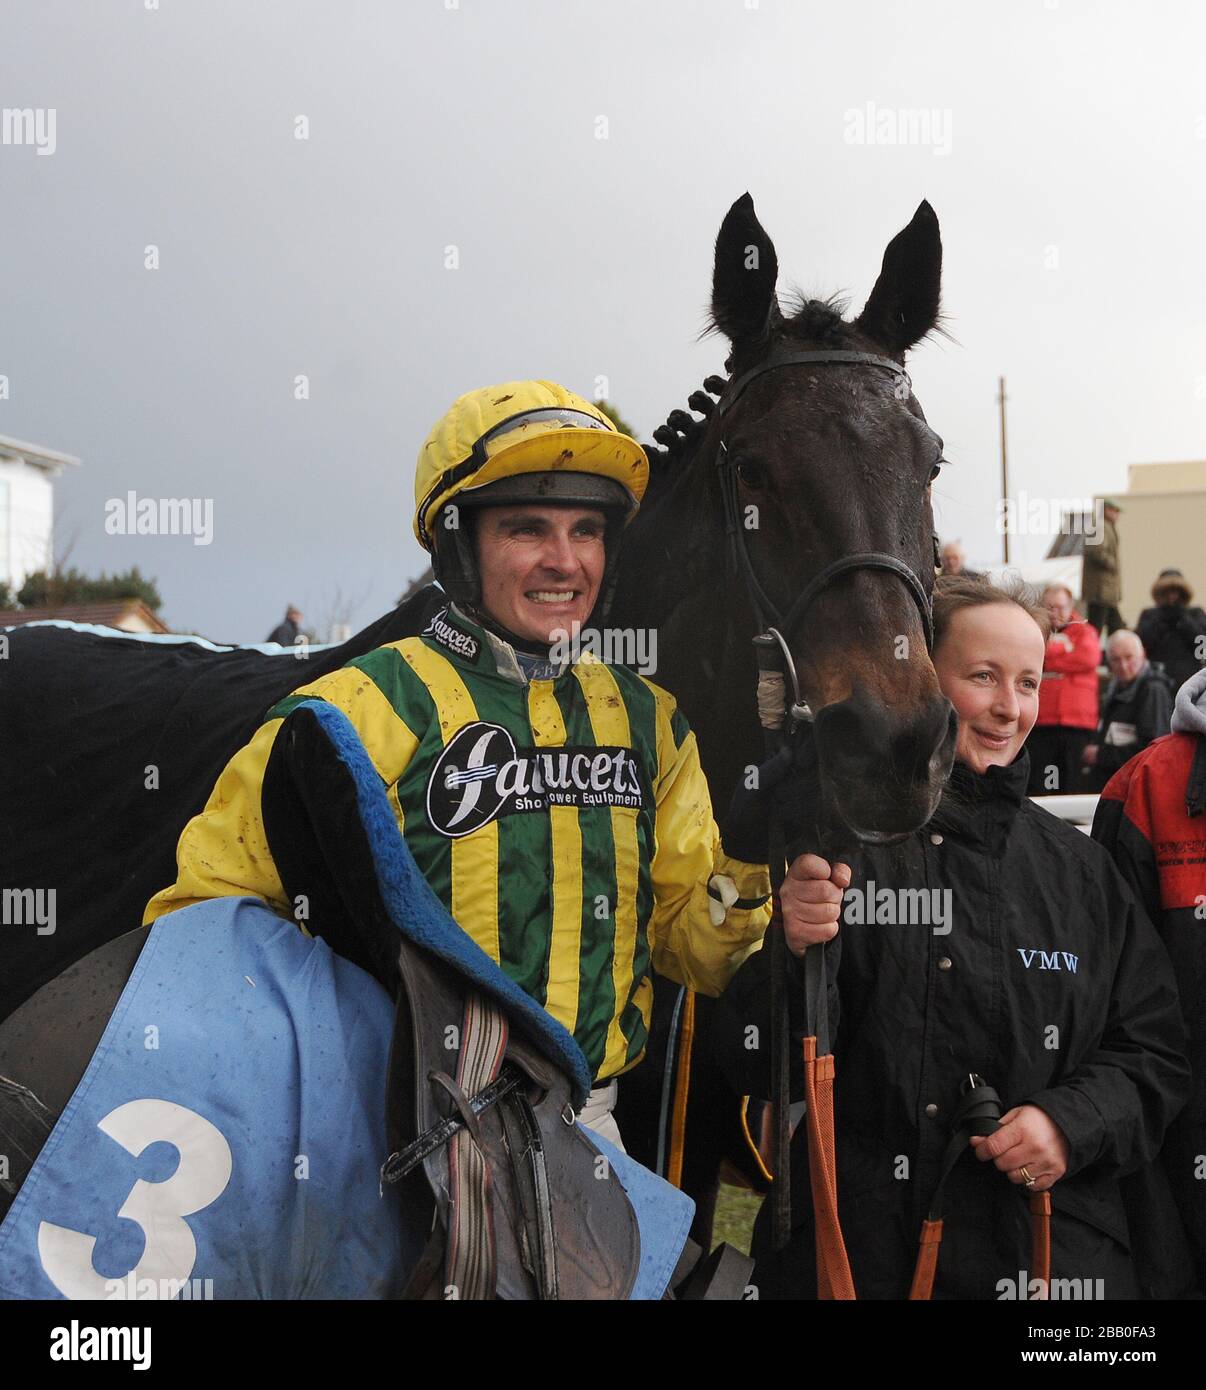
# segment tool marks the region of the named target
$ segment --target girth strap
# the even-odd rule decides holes
[[[451,1099],[454,1111],[385,1161],[380,1176],[382,1188],[398,1183],[444,1145],[448,1145],[449,1224],[444,1252],[446,1296],[462,1300],[494,1298],[498,1286],[492,1175],[477,1118],[494,1105],[499,1108],[522,1214],[520,1237],[523,1262],[534,1281],[539,1299],[559,1298],[556,1238],[548,1167],[539,1125],[525,1091],[523,1073],[512,1063],[503,1063],[509,1037],[506,1016],[491,1002],[473,991],[466,996],[456,1079],[434,1070],[428,1071],[429,1084]],[[438,1266],[437,1254],[441,1247],[437,1231],[420,1261],[420,1277],[412,1277],[408,1296],[421,1296]]]
[[[394,1185],[415,1169],[428,1157],[442,1147],[461,1129],[466,1127],[466,1122],[461,1113],[454,1113],[427,1130],[403,1149],[391,1154],[382,1166],[380,1173],[381,1188]],[[521,1084],[523,1077],[515,1067],[505,1066],[497,1079],[467,1101],[474,1115],[479,1115]],[[432,1072],[428,1077],[434,1081],[439,1074]]]
[[[508,1034],[507,1020],[499,1008],[475,991],[467,992],[455,1083],[461,1094],[456,1105],[465,1122],[449,1139],[449,1175],[450,1213],[445,1269],[446,1287],[456,1299],[493,1299],[497,1284],[497,1265],[490,1165],[481,1143],[475,1115],[463,1097],[475,1095],[497,1077],[505,1054]],[[439,1079],[439,1073],[432,1073],[433,1082]]]

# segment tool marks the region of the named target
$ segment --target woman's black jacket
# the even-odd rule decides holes
[[[1027,757],[979,776],[960,762],[931,824],[899,845],[859,851],[838,937],[825,949],[837,986],[830,994],[831,1019],[841,1010],[834,1050],[839,1205],[859,1298],[906,1297],[920,1228],[930,1203],[962,1078],[975,1071],[999,1092],[1004,1110],[1027,1103],[1045,1110],[1069,1140],[1067,1175],[1053,1187],[1053,1277],[1104,1280],[1104,1297],[1133,1296],[1136,1291],[1119,1176],[1150,1162],[1189,1091],[1186,1037],[1170,962],[1154,929],[1103,848],[1026,799]],[[945,1231],[934,1296],[1002,1298],[1032,1262],[1028,1216],[1021,1189],[968,1152],[946,1184]],[[768,950],[743,964],[717,1008],[716,1057],[743,1094],[768,1095],[768,1049],[751,1043],[769,1038]],[[785,1254],[770,1256],[762,1222],[754,1240],[761,1296],[813,1297],[815,1278],[804,1125],[792,1145],[794,1238]],[[801,1034],[800,998],[793,996],[793,1025]]]
[[[1162,605],[1143,610],[1138,620],[1135,630],[1145,649],[1148,659],[1162,664],[1170,679],[1174,692],[1205,664],[1198,656],[1198,644],[1206,634],[1206,612],[1201,608],[1182,605]]]

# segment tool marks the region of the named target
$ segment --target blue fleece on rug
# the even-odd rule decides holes
[[[90,1063],[0,1228],[0,1299],[378,1299],[396,1297],[419,1254],[427,1231],[407,1231],[395,1188],[379,1191],[379,1166],[387,1152],[384,1107],[394,1008],[385,990],[373,977],[249,897],[213,899],[163,916],[155,924]],[[587,1130],[584,1136],[605,1154],[629,1196],[640,1226],[640,1264],[631,1298],[660,1298],[680,1255],[693,1212],[691,1200]]]

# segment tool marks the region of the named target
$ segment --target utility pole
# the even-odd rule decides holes
[[[1004,564],[1008,567],[1010,560],[1010,548],[1008,518],[1009,485],[1008,480],[1006,423],[1006,385],[1004,375],[999,380],[1000,442],[1001,476],[1002,522]]]

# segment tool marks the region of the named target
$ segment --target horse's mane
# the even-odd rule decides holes
[[[665,423],[653,430],[653,438],[661,447],[646,446],[654,481],[660,481],[680,463],[684,456],[692,452],[704,433],[717,400],[727,385],[727,377],[713,374],[705,379],[702,389],[692,392],[687,402],[690,411],[694,411],[704,418],[698,418],[687,411],[677,408],[669,412]]]
[[[688,407],[703,419],[677,408],[669,413],[665,422],[653,431],[653,438],[660,447],[647,447],[653,483],[661,483],[693,451],[703,435],[716,402],[727,384],[727,377],[712,374],[705,379],[702,390],[695,391],[688,398]],[[813,299],[798,291],[790,298],[790,312],[780,318],[779,327],[791,338],[827,347],[840,347],[849,340],[850,326],[844,317],[848,302],[838,294],[824,299]],[[710,319],[705,333],[719,330],[714,320]]]

